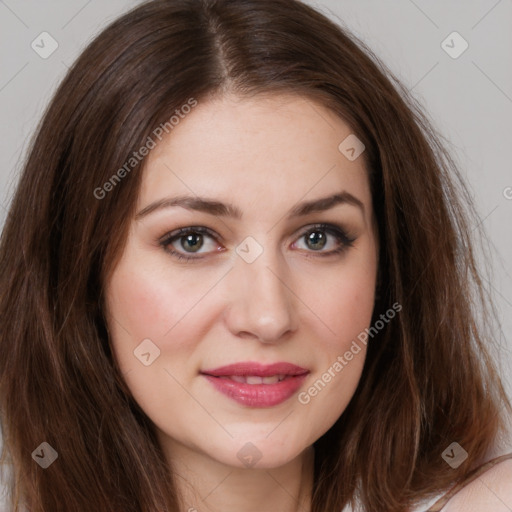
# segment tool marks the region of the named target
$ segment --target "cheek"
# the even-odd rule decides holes
[[[373,313],[375,297],[375,283],[376,273],[374,260],[370,260],[359,265],[348,266],[339,272],[325,280],[326,285],[321,288],[316,295],[315,308],[320,319],[327,325],[332,336],[328,336],[324,341],[329,345],[326,350],[332,354],[332,350],[346,350],[354,339],[369,326]]]
[[[181,382],[188,383],[198,364],[196,353],[198,346],[207,334],[216,310],[205,298],[222,276],[220,272],[200,273],[184,270],[172,272],[162,261],[151,261],[146,253],[143,258],[136,250],[120,262],[112,275],[107,291],[108,321],[112,346],[116,359],[128,385],[144,402],[155,397],[143,397],[144,393],[151,394],[149,390],[169,388],[170,377],[169,372]],[[149,349],[151,365],[145,367],[137,355],[146,354]]]
[[[306,408],[311,416],[321,418],[321,432],[327,430],[341,415],[352,398],[360,379],[365,360],[367,348],[366,344],[367,338],[366,332],[370,325],[374,307],[376,276],[376,259],[375,252],[369,250],[360,252],[336,272],[331,272],[322,280],[325,284],[314,294],[315,310],[318,314],[317,333],[321,323],[329,327],[329,335],[318,338],[317,364],[315,373],[307,383],[304,390],[298,397],[300,404]]]
[[[110,293],[110,300],[112,316],[122,325],[129,324],[134,337],[157,335],[158,331],[155,328],[162,324],[170,313],[165,306],[169,291],[153,276],[149,272],[127,273],[121,268],[113,278]]]
[[[333,331],[337,333],[338,337],[344,340],[356,334],[361,330],[367,327],[372,315],[374,303],[374,297],[373,290],[361,290],[360,283],[344,281],[342,285],[342,289],[332,294],[333,299],[324,308],[329,311],[329,321]]]
[[[338,279],[331,281],[329,286],[317,295],[317,309],[323,323],[329,327],[330,335],[318,338],[318,347],[315,371],[298,397],[299,404],[307,410],[309,418],[318,417],[318,422],[311,433],[311,437],[318,437],[327,431],[343,413],[353,396],[359,382],[365,361],[367,348],[365,341],[365,330],[370,326],[374,302],[374,273],[370,272],[341,272]]]
[[[157,415],[169,403],[180,404],[187,400],[187,396],[173,378],[186,383],[188,377],[185,373],[185,361],[189,361],[195,347],[194,342],[198,335],[190,328],[187,316],[201,291],[197,286],[179,279],[171,279],[162,273],[154,272],[156,267],[148,264],[144,266],[133,259],[125,259],[117,267],[111,278],[107,292],[108,320],[112,348],[124,379],[134,398],[145,411],[152,411]],[[165,389],[165,393],[157,392]]]
[[[118,267],[112,277],[107,295],[109,305],[108,309],[115,332],[124,338],[127,330],[132,340],[140,342],[143,338],[150,338],[159,343],[168,338],[169,331],[179,331],[182,323],[187,323],[187,317],[197,304],[202,295],[208,290],[208,280],[196,279],[187,279],[185,275],[171,275],[153,270],[149,264],[137,264],[127,261]],[[172,335],[178,344],[181,337]],[[137,269],[132,273],[131,268]]]
[[[123,373],[131,379],[136,379],[140,372],[144,372],[145,368],[141,360],[136,359],[138,352],[140,357],[149,352],[151,356],[144,356],[153,361],[148,368],[154,369],[161,358],[162,352],[161,340],[163,336],[178,320],[180,311],[177,306],[181,303],[175,300],[174,293],[180,292],[173,287],[167,286],[164,279],[150,271],[147,267],[136,266],[125,260],[116,269],[110,281],[107,292],[108,320],[111,342],[116,358]],[[139,347],[144,347],[143,351],[139,351]],[[132,268],[139,269],[132,272]]]

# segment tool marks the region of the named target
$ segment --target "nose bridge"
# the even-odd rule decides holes
[[[230,277],[231,301],[228,319],[228,326],[235,335],[251,335],[263,341],[270,342],[277,341],[287,332],[296,328],[295,323],[296,319],[294,307],[293,295],[290,289],[290,277],[286,265],[277,248],[260,244],[256,245],[254,239],[242,242],[237,249],[238,255],[235,260],[234,267]]]

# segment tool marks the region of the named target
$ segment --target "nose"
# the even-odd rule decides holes
[[[285,263],[276,256],[272,256],[270,250],[265,250],[262,255],[252,263],[248,263],[241,258],[237,257],[233,269],[228,275],[229,304],[226,309],[225,320],[230,331],[236,336],[246,338],[254,338],[264,343],[277,343],[290,333],[295,331],[297,327],[296,297],[293,293],[290,274]]]

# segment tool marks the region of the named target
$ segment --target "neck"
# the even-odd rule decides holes
[[[181,512],[261,512],[261,510],[278,510],[282,512],[310,512],[313,483],[314,463],[314,450],[312,446],[303,451],[299,456],[280,467],[267,469],[243,468],[228,466],[180,444],[172,443],[172,448],[168,446],[164,448],[171,463],[178,492],[181,497]]]

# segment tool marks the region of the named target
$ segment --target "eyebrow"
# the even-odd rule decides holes
[[[226,204],[219,201],[197,196],[179,196],[171,198],[164,198],[150,204],[137,213],[135,219],[139,220],[158,210],[179,206],[189,210],[204,212],[211,215],[223,217],[228,217],[241,220],[243,215],[241,210],[237,207],[231,204]],[[340,204],[348,204],[359,208],[363,214],[365,210],[362,201],[346,191],[341,192],[327,197],[300,203],[290,210],[288,214],[288,218],[304,216],[309,214],[328,210]]]

